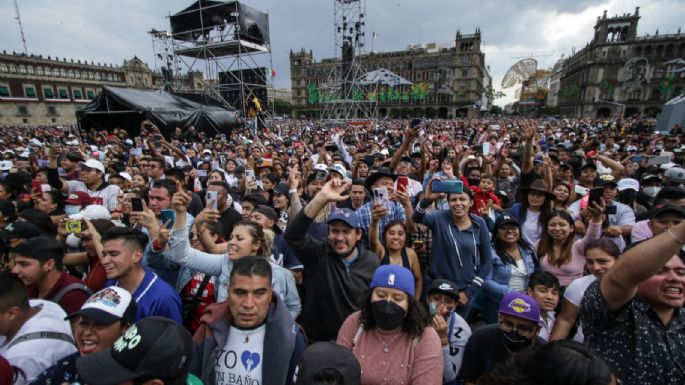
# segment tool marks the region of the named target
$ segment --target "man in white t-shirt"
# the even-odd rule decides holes
[[[58,304],[49,301],[35,300],[29,301],[26,288],[18,277],[8,272],[0,272],[0,354],[8,360],[10,364],[18,370],[17,380],[13,384],[18,385],[28,384],[42,372],[62,358],[76,352],[73,337],[69,323],[65,320],[66,314]]]
[[[245,383],[264,384],[280,384],[289,383],[301,354],[305,348],[304,333],[291,317],[285,305],[278,295],[274,294],[271,284],[272,269],[266,258],[250,256],[235,260],[230,275],[228,300],[208,306],[193,340],[196,345],[191,363],[190,372],[200,377],[203,383],[221,385]]]
[[[540,308],[541,324],[540,330],[537,336],[548,341],[555,322],[555,309],[559,302],[560,283],[557,277],[550,273],[545,271],[539,271],[532,273],[528,280],[527,294],[536,300]]]

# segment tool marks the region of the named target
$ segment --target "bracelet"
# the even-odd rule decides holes
[[[299,192],[298,191],[297,189],[290,189],[289,192],[290,194],[295,193]]]
[[[672,232],[670,227],[667,231],[667,233],[671,238],[677,242],[682,245],[685,245],[685,241],[678,239]]]

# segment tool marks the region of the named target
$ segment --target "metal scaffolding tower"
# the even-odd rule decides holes
[[[357,81],[367,73],[358,57],[363,51],[365,39],[365,6],[361,0],[334,0],[334,22],[336,58],[325,84],[321,85],[323,112],[322,110],[322,119],[329,120],[370,119],[376,118],[377,102],[369,99],[369,88],[362,85]]]

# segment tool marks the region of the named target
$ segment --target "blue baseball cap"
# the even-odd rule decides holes
[[[335,208],[327,220],[327,224],[337,220],[344,222],[354,229],[361,229],[361,222],[359,217],[357,213],[351,209],[341,208],[343,209]]]
[[[414,285],[414,278],[413,274],[410,270],[399,265],[390,264],[388,265],[382,265],[378,267],[374,273],[370,286],[371,289],[378,287],[397,289],[406,293],[410,296],[415,296]]]

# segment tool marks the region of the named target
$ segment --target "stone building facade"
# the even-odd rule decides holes
[[[104,85],[148,89],[162,89],[161,75],[151,70],[147,64],[137,57],[127,60],[120,66],[39,55],[1,52],[0,57],[0,125],[64,125],[76,123],[75,112],[91,101],[101,90]],[[184,90],[201,90],[204,86],[203,74],[199,72],[190,72],[179,79]]]
[[[594,29],[594,37],[585,47],[568,58],[564,61],[560,76],[557,102],[564,116],[582,118],[590,118],[612,116],[654,116],[659,113],[663,104],[670,99],[682,93],[685,86],[685,34],[681,34],[680,30],[673,34],[660,34],[658,30],[652,35],[638,36],[639,6],[634,13],[607,17],[605,10],[603,17],[598,17]]]
[[[411,86],[398,86],[399,92],[387,89],[375,93],[378,115],[391,117],[406,116],[421,116],[450,118],[459,116],[470,117],[479,115],[481,106],[490,104],[484,97],[484,83],[490,78],[485,63],[485,56],[481,49],[481,33],[478,28],[474,34],[463,35],[457,30],[454,44],[439,44],[413,45],[402,51],[361,54],[357,59],[365,71],[369,72],[380,69],[386,69],[413,83]],[[312,52],[303,50],[290,53],[291,86],[294,115],[318,116],[323,109],[321,105],[315,103],[308,97],[312,90],[325,84],[337,59],[323,59],[317,62]]]

